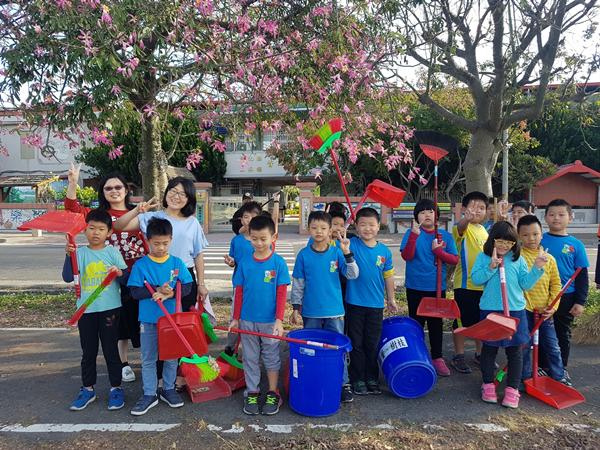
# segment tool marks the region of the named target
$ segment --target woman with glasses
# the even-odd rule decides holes
[[[126,285],[121,285],[121,313],[119,321],[119,336],[118,351],[123,365],[122,372],[122,382],[135,382],[135,375],[128,362],[128,341],[131,340],[132,348],[140,348],[140,340],[138,316],[139,312],[139,302],[131,298],[130,291]],[[131,210],[135,209],[135,205],[130,202],[131,193],[126,181],[122,175],[115,174],[104,177],[100,182],[98,196],[100,210],[105,210],[111,215],[113,223],[119,218]],[[140,230],[128,232],[117,232],[113,225],[113,231],[107,243],[121,252],[130,272],[134,263],[139,259],[149,253],[147,244]],[[78,205],[77,200],[77,190],[80,171],[82,164],[76,167],[71,162],[71,168],[68,172],[68,187],[65,202],[65,210],[86,216],[92,209]]]

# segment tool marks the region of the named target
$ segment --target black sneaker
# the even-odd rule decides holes
[[[382,393],[380,389],[378,381],[369,381],[368,380],[367,385],[368,394],[376,395],[380,395]]]
[[[244,405],[243,412],[249,415],[259,415],[258,398],[259,392],[249,392],[247,396],[244,401]]]
[[[564,374],[566,381],[568,381],[570,383],[572,382],[571,377],[570,377],[568,372],[566,368],[564,368]]]
[[[464,373],[471,373],[471,369],[467,363],[466,362],[465,355],[463,354],[457,354],[459,355],[454,355],[452,358],[452,366],[458,371]]]
[[[481,365],[481,356],[482,355],[475,353],[474,357],[474,361],[476,364]],[[494,370],[500,369],[499,368],[499,366],[496,361],[494,364]]]
[[[346,384],[342,387],[341,398],[341,403],[349,403],[353,401],[353,396],[352,389],[350,384]]]
[[[354,383],[352,387],[353,387],[354,394],[359,395],[368,395],[368,390],[365,382],[363,381],[358,381]]]
[[[181,407],[185,404],[175,389],[166,390],[162,388],[158,390],[159,399],[167,403],[170,407],[175,408]]]
[[[263,415],[273,415],[278,413],[280,405],[282,404],[281,395],[280,397],[279,391],[268,391],[266,397],[266,401],[263,407],[262,412]]]
[[[568,387],[572,387],[572,383],[565,378],[564,378],[560,380],[557,380],[562,384]]]
[[[544,368],[538,367],[538,377],[548,377],[548,374]],[[565,376],[566,378],[566,373]]]

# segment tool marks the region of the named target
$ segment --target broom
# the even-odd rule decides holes
[[[571,342],[575,344],[590,345],[596,345],[600,344],[600,310],[590,317],[585,319],[575,327],[572,333],[572,338]]]
[[[231,379],[236,379],[238,375],[238,370],[243,370],[243,363],[237,359],[237,355],[241,339],[239,334],[234,351],[233,355],[231,356],[224,352],[220,353],[219,357],[224,360],[229,364],[229,369],[225,376]]]
[[[116,270],[109,272],[102,282],[100,286],[98,286],[90,296],[77,310],[68,323],[69,326],[73,326],[77,324],[77,323],[90,305],[98,298],[105,288],[109,286],[116,277],[118,272]]]

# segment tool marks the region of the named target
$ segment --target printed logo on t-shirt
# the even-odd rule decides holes
[[[562,253],[567,254],[571,257],[572,257],[572,255],[575,251],[574,247],[567,244],[564,244],[564,246],[562,250]]]
[[[378,255],[377,258],[376,266],[378,267],[385,263],[386,258],[384,256]]]
[[[333,273],[338,273],[338,261],[330,261],[330,272]]]
[[[93,262],[87,265],[86,269],[81,279],[82,283],[82,290],[95,290],[99,286],[105,278],[107,273],[107,270],[110,266],[101,261],[97,262]]]
[[[275,284],[276,271],[274,270],[270,271],[266,270],[265,273],[264,282],[266,283]]]

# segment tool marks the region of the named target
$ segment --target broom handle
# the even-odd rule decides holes
[[[359,211],[371,193],[371,191],[370,187],[367,187],[367,188],[364,195],[363,196],[355,209],[355,211]],[[347,220],[345,225],[346,229],[347,229],[351,222],[352,218],[353,217],[349,217]]]
[[[285,337],[276,335],[271,335],[252,331],[233,328],[232,327],[230,331],[228,327],[214,326],[213,328],[218,330],[229,331],[233,333],[239,333],[246,334],[263,337],[272,338],[285,341],[302,344],[306,345],[319,347],[339,350],[339,346],[322,343],[318,342],[302,340],[298,339]]]
[[[355,221],[355,214],[354,214],[347,190],[343,181],[343,178],[335,156],[331,147],[329,147],[329,151],[337,172],[347,203],[349,208],[352,221]]]
[[[506,280],[504,260],[501,254],[500,257],[500,261],[499,270],[501,287],[503,306],[504,315],[508,317],[510,316],[509,309],[508,301],[508,297],[506,285]]]
[[[163,303],[160,299],[157,299],[156,302],[159,306],[163,312],[165,316],[175,331],[185,346],[190,353],[190,356],[195,355],[195,351],[189,343],[165,307]],[[146,287],[152,295],[156,292],[154,290],[146,280],[144,283]],[[177,283],[180,284],[179,280]]]
[[[75,287],[76,298],[81,298],[81,285],[77,259],[76,250],[71,253],[71,260],[73,272],[74,280],[74,289]],[[75,247],[76,243],[75,242],[75,238],[72,234],[68,234],[69,243]]]
[[[273,202],[274,195],[278,194],[282,195],[280,194],[284,191],[282,190],[281,190],[276,193],[268,200],[266,202],[262,203],[261,208],[265,206],[271,202],[272,200]]]
[[[534,381],[538,378],[538,367],[539,345],[539,326],[544,319],[540,319],[539,308],[534,308],[534,322],[537,326],[534,331],[533,338],[532,377]]]

